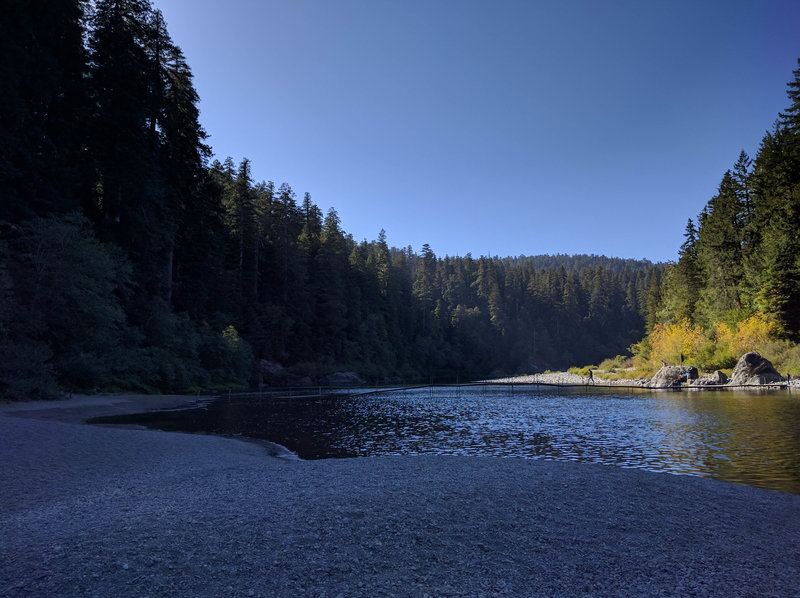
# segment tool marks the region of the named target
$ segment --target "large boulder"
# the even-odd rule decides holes
[[[753,385],[766,384],[783,381],[782,377],[775,369],[770,361],[766,359],[756,352],[749,352],[742,356],[739,360],[733,371],[729,384],[732,385]]]
[[[648,386],[654,388],[664,388],[677,387],[687,382],[687,372],[689,381],[698,379],[698,370],[692,366],[663,366],[651,379]]]

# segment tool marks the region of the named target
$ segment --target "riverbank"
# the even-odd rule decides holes
[[[590,383],[586,377],[566,372],[553,372],[540,374],[517,376],[490,380],[492,383],[507,384],[537,384],[563,386],[589,385],[617,387],[649,388],[650,378],[630,378],[604,379],[597,376]],[[775,387],[788,387],[793,391],[800,390],[800,378],[793,378],[790,383],[770,384],[760,385],[766,388]],[[706,389],[711,388],[758,388],[759,385],[750,385],[743,387],[733,387],[729,385],[714,386],[704,385],[690,385],[682,388]]]
[[[2,595],[119,596],[168,595],[301,596],[504,596],[599,595],[785,596],[795,592],[800,569],[800,497],[705,479],[591,465],[528,460],[461,457],[390,457],[317,461],[292,461],[270,458],[260,445],[216,437],[83,425],[81,418],[142,405],[159,406],[158,397],[97,400],[90,396],[27,409],[21,404],[0,406],[0,514]],[[179,398],[163,398],[162,406],[175,406]]]

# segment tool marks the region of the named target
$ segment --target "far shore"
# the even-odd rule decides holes
[[[775,389],[779,388],[800,389],[800,378],[793,378],[790,383],[784,382],[768,384],[734,385],[727,384],[719,385],[706,385],[684,384],[678,387],[662,388],[649,387],[650,378],[622,378],[606,379],[596,375],[591,381],[586,376],[565,372],[553,372],[538,374],[517,376],[493,379],[489,382],[504,384],[537,384],[559,386],[586,386],[639,388],[655,390],[690,389],[698,390],[727,389]]]
[[[218,437],[81,424],[89,416],[184,405],[192,398],[118,395],[0,405],[0,530],[0,594],[7,596],[142,596],[146,595],[323,596],[629,596],[633,595],[784,596],[795,593],[800,572],[800,496],[705,479],[586,464],[485,457],[386,457],[313,461],[274,459],[259,445]]]

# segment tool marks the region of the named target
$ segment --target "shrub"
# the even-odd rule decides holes
[[[634,361],[632,357],[620,355],[616,355],[615,357],[606,359],[601,362],[598,367],[600,369],[607,373],[611,374],[620,369],[627,369],[634,366]]]
[[[568,369],[568,373],[575,374],[584,377],[589,377],[589,370],[596,370],[598,366],[594,365],[587,365],[582,367],[572,367]]]
[[[785,340],[775,340],[764,343],[760,348],[760,354],[772,362],[776,370],[780,372],[784,376],[788,373],[794,376],[800,376],[800,344],[795,344]]]
[[[721,369],[733,368],[736,364],[737,358],[731,354],[729,347],[726,343],[716,342],[712,339],[705,342],[702,346],[695,360],[695,364],[700,370],[709,371]]]

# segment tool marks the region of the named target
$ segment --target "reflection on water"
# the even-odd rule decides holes
[[[486,455],[579,461],[709,477],[800,494],[800,396],[783,391],[743,392],[736,391],[694,392],[611,391],[603,389],[559,389],[535,387],[499,387],[494,386],[405,390],[365,396],[344,396],[279,399],[220,400],[200,409],[139,415],[136,422],[162,429],[245,435],[278,442],[307,459],[404,454]]]

